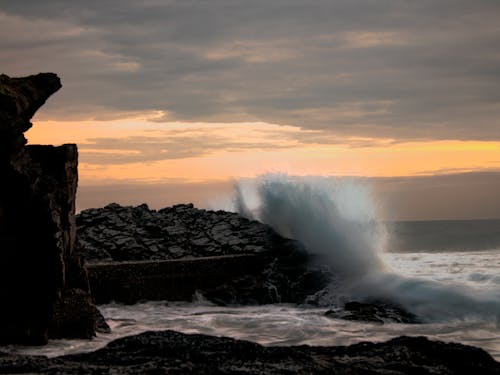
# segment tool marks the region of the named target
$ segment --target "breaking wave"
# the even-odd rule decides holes
[[[483,319],[499,319],[500,305],[500,289],[483,291],[463,285],[437,282],[416,278],[410,278],[394,273],[385,265],[380,256],[386,245],[387,233],[378,215],[378,211],[369,186],[356,180],[315,177],[296,177],[280,174],[268,174],[252,180],[240,181],[235,188],[234,209],[244,216],[258,220],[271,226],[281,235],[298,240],[304,244],[309,252],[320,256],[338,280],[336,284],[331,286],[329,292],[332,302],[342,296],[359,300],[381,300],[399,304],[418,315],[422,320],[435,321],[446,319],[462,319],[473,316]]]

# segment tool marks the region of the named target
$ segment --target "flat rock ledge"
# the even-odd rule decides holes
[[[483,375],[500,374],[500,364],[482,349],[460,344],[431,341],[424,337],[399,337],[383,343],[373,343],[365,342],[349,346],[327,347],[298,346],[292,347],[265,347],[254,343],[222,337],[216,337],[196,334],[191,335],[170,331],[148,332],[115,340],[102,349],[89,353],[59,357],[50,359],[38,356],[19,356],[0,354],[0,374],[25,374],[29,373],[50,374],[213,374],[421,374],[468,374],[479,374]]]

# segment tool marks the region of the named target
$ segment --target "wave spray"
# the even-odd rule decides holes
[[[327,263],[331,271],[340,282],[330,292],[356,300],[382,300],[400,304],[423,319],[429,321],[457,318],[461,319],[472,316],[497,319],[500,311],[500,291],[482,291],[461,285],[446,284],[415,278],[409,278],[393,273],[384,264],[380,255],[385,247],[387,236],[383,223],[379,219],[376,206],[369,186],[353,179],[344,179],[313,177],[293,177],[282,174],[267,174],[252,180],[241,180],[235,188],[234,209],[244,216],[258,220],[271,226],[281,235],[301,241],[310,253],[318,255]]]

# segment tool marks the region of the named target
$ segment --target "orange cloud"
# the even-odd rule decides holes
[[[304,131],[297,127],[258,123],[217,124],[213,123],[153,123],[140,119],[131,119],[102,122],[90,121],[85,122],[39,121],[27,134],[30,143],[76,143],[80,145],[80,180],[82,184],[99,183],[124,180],[138,180],[146,182],[155,182],[177,179],[189,181],[211,181],[253,176],[272,171],[285,172],[296,175],[406,176],[445,173],[449,171],[471,171],[500,169],[500,142],[476,141],[416,141],[399,143],[393,139],[381,138],[333,136],[316,131]]]

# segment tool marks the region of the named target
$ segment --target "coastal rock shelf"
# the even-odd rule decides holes
[[[487,375],[500,374],[500,363],[496,362],[484,350],[460,344],[452,344],[429,340],[424,337],[399,337],[383,343],[360,343],[345,347],[317,347],[307,346],[285,347],[265,347],[254,343],[227,338],[202,335],[191,335],[170,331],[147,332],[113,341],[104,348],[91,353],[65,356],[49,359],[42,357],[0,355],[0,374],[9,373],[72,374],[76,373],[95,374],[285,374],[390,374],[394,375],[413,374],[438,374],[442,375],[459,374],[476,374]]]
[[[84,210],[77,216],[78,236],[78,252],[87,262],[92,292],[99,304],[111,300],[132,303],[142,299],[190,300],[195,293],[199,292],[211,301],[223,304],[231,303],[254,304],[281,302],[303,302],[307,296],[323,288],[328,282],[328,275],[323,272],[308,269],[309,256],[301,244],[294,240],[283,238],[267,225],[244,218],[235,213],[197,209],[191,204],[182,204],[156,211],[150,210],[146,204],[134,207],[111,204],[103,208]]]

